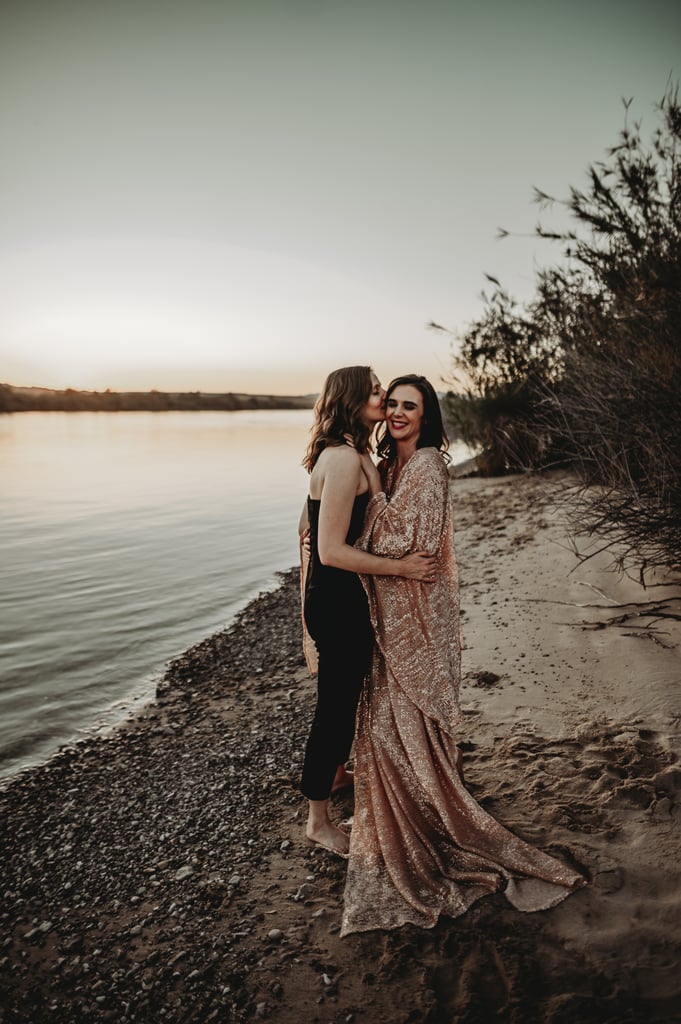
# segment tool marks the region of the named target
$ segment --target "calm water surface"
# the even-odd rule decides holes
[[[115,702],[150,691],[166,660],[225,624],[250,597],[276,583],[275,573],[297,562],[297,521],[307,489],[307,475],[300,465],[311,419],[311,411],[215,413],[24,414],[0,418],[0,776],[45,758],[59,745],[93,724]]]
[[[297,563],[297,521],[307,490],[307,475],[300,465],[312,416],[311,410],[208,413],[30,413],[0,417],[0,778],[46,758],[62,743],[110,723],[150,693],[167,660],[212,632],[225,626],[250,598],[276,584],[276,573]],[[468,457],[464,448],[451,451],[455,459]]]

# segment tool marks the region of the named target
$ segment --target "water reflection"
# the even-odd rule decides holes
[[[304,478],[300,463],[311,418],[309,410],[213,413],[32,413],[0,418],[0,456],[3,480],[1,500],[11,513],[13,501],[22,504],[21,513],[26,514],[26,503],[35,500],[31,515],[49,518],[55,505],[67,515],[81,516],[92,511],[147,507],[172,497],[173,511],[180,504],[190,505],[217,488],[237,503],[243,494],[265,494],[271,486],[284,485],[294,477]],[[231,490],[225,487],[224,474],[231,475]]]
[[[0,741],[5,771],[43,757],[113,701],[138,686],[166,660],[211,631],[224,625],[247,598],[274,582],[274,574],[297,560],[296,524],[308,482],[300,463],[311,419],[310,411],[227,413],[28,414],[0,418],[0,542],[3,582],[0,598],[0,641],[3,667],[0,694]]]

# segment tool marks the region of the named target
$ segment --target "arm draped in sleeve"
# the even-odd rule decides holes
[[[433,554],[437,553],[443,540],[445,524],[449,516],[448,476],[443,459],[434,449],[422,449],[415,454],[404,469],[404,473],[390,501],[384,492],[380,492],[372,498],[367,509],[362,537],[357,544],[363,548],[384,556],[398,558],[412,551],[425,550]]]
[[[381,491],[372,498],[367,509],[364,528],[356,546],[376,554],[398,558],[411,551],[425,550],[438,556],[438,570],[435,582],[426,583],[395,576],[361,576],[367,592],[379,656],[384,659],[388,676],[427,716],[436,720],[450,734],[461,719],[458,699],[460,679],[461,640],[459,618],[459,584],[454,550],[448,474],[442,455],[433,448],[424,448],[417,451],[404,467],[390,500]]]

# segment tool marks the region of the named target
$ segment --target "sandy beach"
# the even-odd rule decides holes
[[[489,812],[524,839],[579,866],[590,884],[550,911],[520,915],[498,894],[482,900],[466,916],[425,931],[412,928],[339,937],[345,862],[303,842],[304,801],[296,789],[315,692],[302,656],[298,578],[295,569],[242,612],[233,626],[196,646],[171,664],[154,700],[110,735],[65,747],[45,765],[21,774],[0,793],[2,864],[0,1020],[3,1024],[54,1022],[237,1022],[266,1019],[287,1024],[488,1024],[494,1020],[516,1024],[670,1024],[681,1019],[681,795],[681,586],[659,576],[648,589],[611,571],[607,552],[580,563],[565,525],[571,480],[565,473],[495,479],[451,479],[464,615],[463,752],[467,786]],[[336,797],[332,812],[341,820],[352,814],[352,797]],[[576,537],[578,551],[589,552],[587,539]]]

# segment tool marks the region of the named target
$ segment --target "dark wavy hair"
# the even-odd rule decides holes
[[[361,418],[361,413],[369,398],[372,390],[372,368],[368,366],[351,366],[337,369],[329,373],[314,409],[314,422],[310,432],[310,439],[303,461],[304,466],[310,473],[324,448],[345,443],[345,435],[350,435],[357,452],[367,451],[371,430]]]
[[[443,423],[440,405],[434,388],[424,376],[413,374],[408,374],[392,379],[386,393],[386,405],[392,393],[398,386],[407,385],[415,387],[422,395],[424,415],[420,434],[416,448],[435,447],[447,461],[451,460],[447,450],[449,442]],[[377,453],[379,457],[390,462],[397,457],[397,442],[391,437],[386,423],[380,426],[377,441]]]

